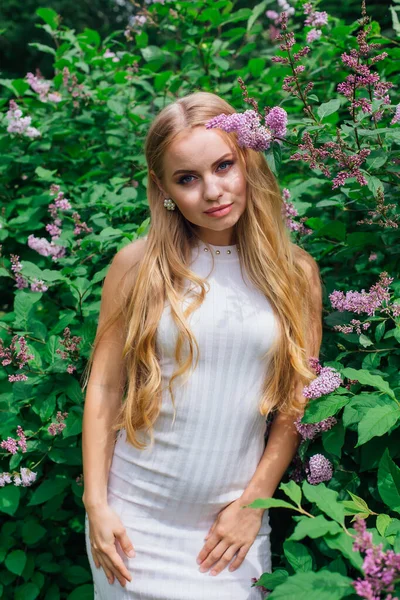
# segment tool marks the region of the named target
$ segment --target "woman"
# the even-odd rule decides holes
[[[263,154],[239,145],[235,134],[205,125],[218,114],[234,114],[234,109],[214,93],[196,92],[165,107],[152,122],[144,147],[149,171],[148,192],[151,220],[148,237],[127,245],[115,255],[103,286],[98,332],[90,360],[91,373],[87,389],[83,427],[84,495],[87,550],[97,599],[186,600],[255,600],[265,596],[251,581],[271,569],[270,527],[268,510],[247,507],[256,499],[272,496],[301,442],[293,422],[304,409],[303,387],[316,377],[307,360],[312,356],[318,357],[321,340],[321,287],[318,267],[312,257],[292,243],[282,217],[282,196]],[[265,448],[266,416],[275,413]]]

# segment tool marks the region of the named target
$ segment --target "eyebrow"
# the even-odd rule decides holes
[[[213,163],[212,162],[212,166],[214,166],[218,163],[222,161],[223,159],[228,157],[229,156],[233,156],[233,154],[232,152],[228,152],[218,159]],[[196,172],[195,169],[179,169],[181,170],[176,170],[173,174],[174,177],[176,174],[183,173]]]

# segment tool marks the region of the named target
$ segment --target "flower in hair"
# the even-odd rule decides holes
[[[236,113],[229,115],[223,113],[209,120],[205,125],[207,129],[214,128],[220,128],[227,132],[236,132],[238,136],[238,142],[241,147],[247,147],[257,151],[262,151],[268,149],[275,136],[282,137],[286,136],[287,115],[286,111],[279,107],[273,107],[265,117],[265,126],[260,123],[260,116],[255,110],[247,110],[243,113]]]

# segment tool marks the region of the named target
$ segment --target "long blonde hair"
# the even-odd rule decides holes
[[[178,332],[175,354],[177,367],[168,382],[175,413],[176,409],[172,384],[175,379],[183,375],[189,376],[196,346],[196,368],[199,356],[198,344],[187,322],[187,317],[199,307],[205,298],[208,282],[188,268],[193,245],[198,241],[195,230],[178,209],[169,212],[163,205],[163,196],[153,178],[148,177],[148,199],[151,215],[151,222],[142,259],[131,267],[135,274],[121,310],[98,329],[86,371],[89,372],[99,340],[108,328],[123,314],[126,326],[124,347],[122,357],[126,370],[125,398],[116,416],[113,430],[125,429],[128,441],[140,450],[148,447],[137,434],[142,429],[149,433],[152,445],[154,441],[154,424],[160,412],[162,399],[162,377],[156,343],[156,331],[167,298]],[[306,274],[297,258],[299,248],[291,242],[289,232],[282,215],[283,200],[276,180],[270,169],[263,153],[238,146],[236,134],[218,130],[237,155],[247,181],[247,196],[245,210],[236,224],[235,230],[240,249],[240,261],[249,278],[262,292],[270,302],[278,320],[280,335],[268,353],[270,357],[259,405],[261,416],[277,410],[286,414],[304,410],[304,400],[294,393],[295,381],[307,386],[316,376],[309,367],[307,347],[307,333],[310,323],[310,288]],[[163,178],[163,157],[169,145],[180,132],[199,126],[204,126],[208,120],[222,113],[229,114],[236,112],[234,108],[216,94],[199,91],[181,98],[166,106],[152,122],[145,141],[145,152],[149,173],[153,171],[161,182]],[[185,280],[200,288],[200,292],[193,292],[194,300],[186,309],[182,310],[183,288]],[[189,351],[183,356],[183,346]]]

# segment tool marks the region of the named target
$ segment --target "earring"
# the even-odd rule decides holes
[[[168,210],[175,210],[176,206],[176,205],[171,198],[165,198],[164,203],[165,208]]]

